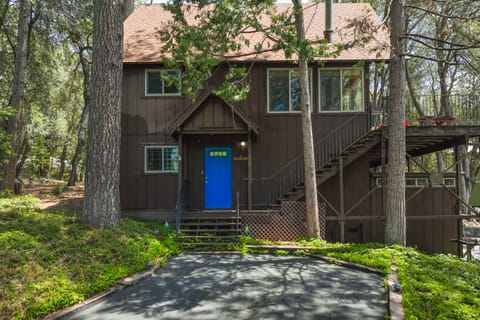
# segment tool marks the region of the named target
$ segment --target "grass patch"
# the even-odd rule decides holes
[[[117,280],[146,268],[147,262],[157,263],[162,256],[178,253],[179,249],[174,238],[174,234],[164,228],[162,224],[148,224],[126,219],[122,220],[121,226],[116,228],[94,229],[82,223],[78,218],[55,212],[38,211],[35,207],[37,199],[28,196],[0,200],[0,319],[38,319],[53,311],[69,306],[113,285]]]
[[[39,211],[36,207],[38,200],[29,196],[0,199],[0,319],[39,319],[51,312],[76,303],[112,285],[119,279],[144,269],[150,263],[165,263],[160,257],[181,252],[173,228],[167,228],[161,223],[145,223],[124,219],[118,228],[95,229],[81,223],[78,218],[56,212]],[[291,245],[306,246],[291,253],[285,250],[274,250],[274,254],[281,255],[292,254],[301,256],[316,253],[376,268],[388,273],[393,258],[397,262],[399,279],[403,292],[403,302],[407,320],[422,319],[480,319],[480,265],[479,261],[469,263],[448,255],[428,255],[412,249],[375,243],[363,244],[348,244],[328,243],[317,240],[301,240]],[[263,248],[247,248],[247,245],[271,245],[276,243],[255,239],[249,236],[241,236],[237,245],[218,239],[213,240],[218,246],[206,246],[201,250],[226,250],[239,251],[243,254],[266,254],[271,251]],[[195,240],[185,246],[195,247]]]
[[[469,319],[480,319],[480,262],[465,262],[454,256],[448,255],[431,255],[419,252],[415,249],[371,243],[372,244],[338,244],[333,248],[312,250],[316,252],[340,259],[361,264],[382,270],[386,273],[390,272],[390,261],[394,258],[397,264],[399,281],[402,286],[405,319],[409,320],[424,319],[456,319],[460,320]]]

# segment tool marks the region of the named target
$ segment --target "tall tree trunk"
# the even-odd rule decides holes
[[[31,4],[29,0],[21,0],[20,2],[17,37],[17,43],[15,49],[15,67],[10,105],[16,108],[16,113],[8,121],[7,131],[11,138],[12,154],[9,155],[7,164],[5,167],[3,189],[14,190],[17,163],[20,149],[20,142],[21,126],[23,115],[24,96],[25,86],[25,72],[27,60],[27,56],[29,37],[28,33],[31,16]]]
[[[121,108],[122,62],[123,12],[123,2],[112,0],[94,0],[94,24],[92,78],[92,104],[89,113],[89,132],[87,140],[87,152],[85,190],[85,196],[82,217],[85,222],[98,227],[115,226],[119,224],[120,216],[119,182],[120,172],[120,122]]]
[[[60,158],[60,167],[58,175],[58,179],[61,180],[63,180],[65,169],[65,164],[68,147],[68,142],[64,142]]]
[[[28,157],[28,153],[29,153],[31,145],[30,144],[29,138],[27,134],[25,134],[22,141],[20,152],[21,156],[20,159],[17,164],[16,171],[16,179],[20,179],[21,172]]]
[[[79,57],[81,64],[83,76],[83,93],[84,105],[81,116],[78,128],[77,139],[77,144],[75,152],[73,158],[72,163],[72,167],[71,172],[67,186],[75,186],[78,181],[79,172],[82,155],[85,144],[85,135],[87,126],[88,114],[90,108],[91,102],[91,90],[90,69],[89,64],[84,54],[90,49],[87,47],[79,48]]]
[[[302,48],[300,48],[299,57],[299,80],[301,97],[302,115],[302,130],[303,140],[304,162],[305,192],[306,210],[307,238],[320,238],[321,234],[319,224],[319,216],[317,190],[315,162],[313,136],[312,128],[311,113],[310,97],[308,81],[308,64],[306,59],[302,55]],[[302,4],[302,0],[294,0],[295,10],[295,22],[298,40],[300,44],[305,41],[304,18]]]
[[[388,145],[387,184],[385,241],[388,243],[395,243],[406,246],[406,215],[405,192],[405,153],[406,155],[405,128],[404,124],[405,118],[405,58],[404,54],[405,46],[404,34],[405,30],[404,7],[404,0],[392,0],[390,8],[390,26],[391,32],[390,36],[391,48],[390,73],[390,90],[389,101],[390,111],[388,127],[388,132],[389,136]]]
[[[124,0],[124,19],[125,19],[134,11],[135,3],[134,5],[134,0]]]
[[[75,152],[73,158],[72,163],[72,167],[71,172],[67,186],[75,186],[78,181],[78,177],[80,173],[80,164],[82,157],[83,150],[85,143],[85,136],[87,124],[89,104],[85,103],[82,113],[79,125],[77,136],[77,144]]]

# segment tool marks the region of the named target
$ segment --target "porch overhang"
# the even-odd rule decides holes
[[[215,96],[211,91],[207,91],[198,97],[194,103],[181,114],[177,118],[169,127],[169,134],[175,137],[180,133],[185,134],[246,134],[250,133],[259,134],[258,128],[253,121],[238,108],[221,97]]]

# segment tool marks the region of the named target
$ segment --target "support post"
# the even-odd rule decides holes
[[[341,233],[341,243],[345,243],[345,236],[344,238],[345,230],[345,220],[343,219],[345,215],[345,202],[344,185],[344,181],[343,162],[343,158],[339,156],[339,185],[340,191],[339,189],[340,199],[340,214],[341,220],[339,221],[340,225]]]
[[[179,133],[178,138],[178,148],[179,154],[178,173],[178,180],[177,193],[177,197],[180,197],[181,190],[183,178],[183,137],[182,133]]]
[[[456,209],[456,215],[460,215],[462,211],[460,207],[464,204],[457,198],[461,197],[459,195],[460,179],[462,179],[461,172],[460,173],[461,167],[459,156],[459,145],[457,144],[454,149],[455,159],[456,177],[455,175],[456,185],[457,202]],[[463,219],[458,219],[457,224],[458,240],[458,255],[459,257],[463,257],[463,245],[461,241],[463,237]]]
[[[251,130],[249,130],[248,133],[248,141],[247,145],[248,153],[248,180],[247,184],[248,202],[248,210],[251,211],[252,209],[252,145]]]

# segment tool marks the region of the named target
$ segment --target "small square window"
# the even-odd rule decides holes
[[[406,188],[407,187],[415,187],[416,185],[416,179],[414,178],[407,178],[405,181]]]
[[[179,160],[178,147],[176,146],[145,146],[145,173],[153,173],[178,172],[178,158]]]
[[[455,187],[455,178],[444,178],[443,180],[443,184],[448,187]]]
[[[145,95],[154,95],[158,96],[165,95],[180,95],[180,71],[178,70],[149,69],[145,71]]]

